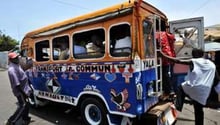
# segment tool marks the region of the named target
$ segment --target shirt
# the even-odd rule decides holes
[[[13,93],[16,96],[18,96],[22,94],[18,89],[16,86],[20,85],[21,89],[21,91],[22,89],[24,93],[29,96],[32,90],[29,85],[27,76],[20,66],[20,65],[12,63],[9,64],[8,73],[9,79]]]
[[[191,59],[193,63],[193,70],[189,72],[188,73],[186,79],[186,80],[182,85],[184,92],[188,95],[194,100],[204,105],[205,105],[208,97],[211,91],[211,87],[212,87],[214,80],[215,72],[216,68],[214,63],[207,59],[202,58],[199,58],[195,59]]]
[[[64,49],[66,50],[61,51],[59,58],[59,60],[64,60],[68,58],[69,58],[69,49]]]
[[[162,52],[167,55],[172,57],[176,57],[176,54],[174,48],[175,37],[174,35],[167,32],[156,32],[156,39],[157,39],[161,42],[159,43],[158,43],[161,47]],[[167,65],[174,64],[170,61],[169,60],[169,59],[163,57],[162,60],[163,65]]]
[[[131,40],[130,36],[127,36],[121,39],[117,40],[116,39],[115,49],[117,49],[113,52],[131,52]],[[119,50],[123,48],[125,48],[127,49]]]

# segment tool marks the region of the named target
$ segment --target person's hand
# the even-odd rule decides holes
[[[28,98],[29,96],[29,94],[28,94],[23,91],[21,91],[21,92],[24,97],[24,98]]]

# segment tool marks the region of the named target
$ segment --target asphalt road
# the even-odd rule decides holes
[[[73,109],[69,112],[66,111],[71,108],[67,105],[56,104],[54,103],[49,103],[49,104],[43,107],[35,108],[31,108],[30,111],[30,115],[34,121],[29,125],[82,125],[81,118],[79,114],[77,113],[77,109]],[[16,107],[16,99],[13,95],[11,91],[7,74],[7,71],[5,70],[0,69],[0,86],[1,84],[0,91],[0,124],[3,124],[5,120],[7,120],[10,115],[15,111]],[[194,125],[194,118],[193,109],[191,105],[185,104],[184,107],[183,112],[178,113],[178,116],[176,125]],[[207,108],[205,108],[205,125],[220,125],[220,110],[215,110]],[[149,124],[148,120],[144,123]],[[16,125],[20,125],[19,123]]]

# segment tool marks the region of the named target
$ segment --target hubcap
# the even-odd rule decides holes
[[[99,108],[95,105],[94,104],[90,104],[86,106],[85,111],[85,116],[88,122],[93,125],[98,125],[101,121],[101,112]]]

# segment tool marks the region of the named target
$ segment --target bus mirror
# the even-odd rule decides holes
[[[24,49],[16,51],[21,55],[19,56],[25,57],[29,57],[33,56],[33,49],[31,48],[27,48],[29,49]]]

